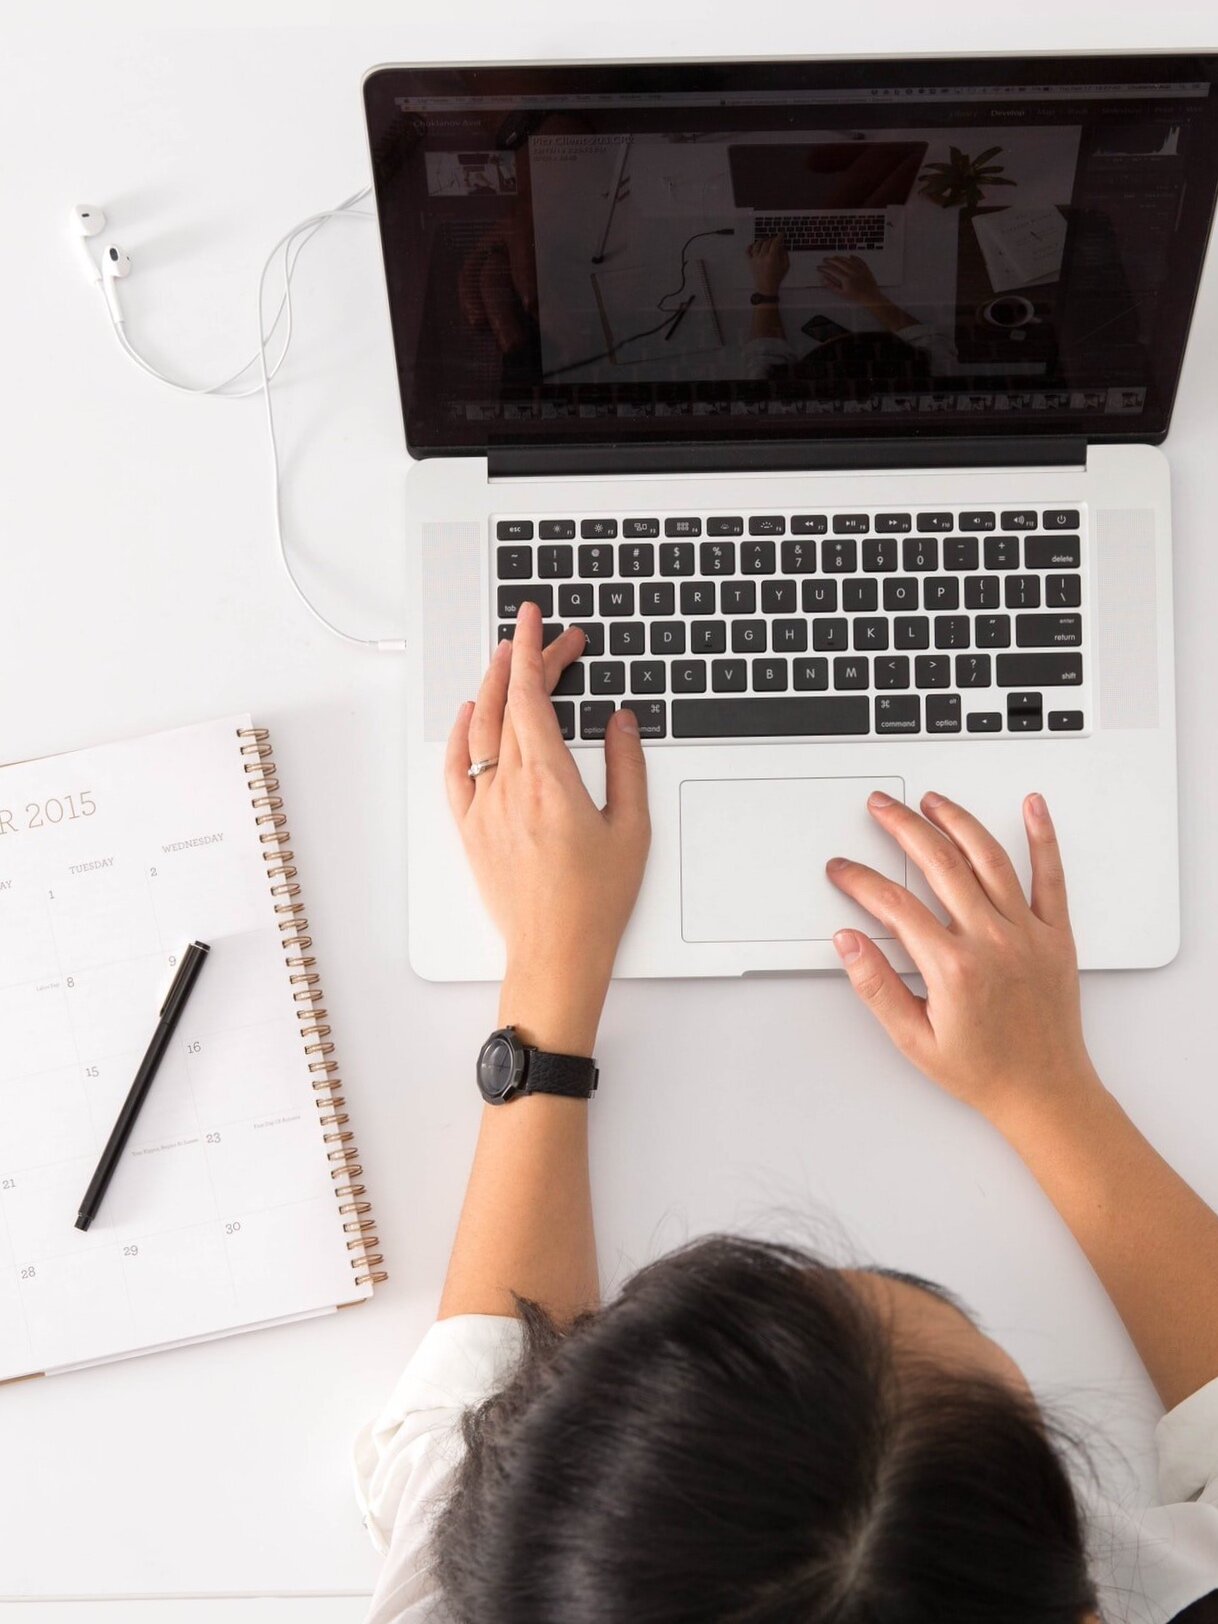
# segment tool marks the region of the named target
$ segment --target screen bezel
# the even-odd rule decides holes
[[[434,438],[412,423],[404,323],[394,292],[414,271],[385,154],[400,123],[398,97],[502,97],[505,103],[561,94],[602,95],[904,88],[939,82],[946,88],[1146,83],[1207,82],[1208,142],[1200,142],[1174,239],[1180,297],[1166,316],[1157,349],[1164,359],[1154,402],[1133,425],[1117,427],[1104,415],[1057,417],[1040,424],[991,418],[969,420],[967,434],[981,441],[1016,435],[1021,440],[1160,444],[1168,432],[1218,198],[1218,52],[1163,52],[957,56],[711,59],[377,66],[364,77],[363,92],[407,450],[412,457],[484,455],[507,448],[606,447],[639,444],[755,445],[793,440],[793,419],[749,417],[745,435],[730,417],[700,419],[696,442],[680,419],[564,419],[561,431],[473,423],[462,435],[449,427]],[[915,439],[923,444],[959,440],[962,426],[946,418],[912,424],[905,417],[892,422],[853,420],[848,438],[855,444]],[[823,447],[848,437],[840,431],[825,433],[815,420],[794,437]]]

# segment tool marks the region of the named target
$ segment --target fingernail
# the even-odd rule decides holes
[[[868,799],[868,805],[878,809],[883,809],[895,804],[894,798],[881,791],[876,790],[871,793]]]
[[[496,657],[502,657],[504,650],[510,648],[511,644],[511,639],[503,638],[498,643],[495,652]]]
[[[843,857],[838,856],[829,860],[826,864],[826,870],[833,872],[840,871],[848,866],[848,860]]]
[[[1040,818],[1048,818],[1048,811],[1044,796],[1039,793],[1034,793],[1029,796],[1028,801],[1029,808],[1033,816]]]
[[[933,809],[945,803],[946,798],[936,792],[929,792],[923,796],[922,804],[927,807]]]
[[[637,736],[639,732],[638,720],[633,710],[622,708],[617,712],[617,725],[620,730],[628,734]]]
[[[854,931],[843,930],[836,933],[833,938],[834,946],[844,964],[849,964],[855,961],[862,953],[862,945],[858,936]]]

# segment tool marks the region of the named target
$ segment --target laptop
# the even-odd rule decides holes
[[[364,93],[405,434],[409,941],[413,969],[436,981],[499,977],[503,946],[482,908],[445,801],[441,761],[455,715],[526,600],[540,604],[549,638],[576,622],[589,642],[553,692],[555,723],[598,805],[604,794],[603,732],[616,706],[634,708],[645,744],[653,834],[648,872],[616,966],[622,976],[741,976],[837,969],[832,933],[845,925],[885,933],[827,883],[824,861],[847,853],[927,896],[924,884],[867,816],[866,795],[878,787],[914,806],[932,788],[972,808],[1028,872],[1020,801],[1032,789],[1046,794],[1063,842],[1081,964],[1089,968],[1156,967],[1178,951],[1179,919],[1171,520],[1166,438],[1218,191],[1218,55],[1157,53],[1073,56],[390,66],[369,73]],[[766,208],[820,212],[799,180],[811,157],[879,150],[903,238],[896,281],[881,281],[860,253],[827,278],[814,248],[759,266],[756,220]]]
[[[847,141],[831,139],[795,144],[761,139],[727,148],[735,207],[752,211],[755,241],[778,236],[791,254],[825,256],[841,254],[856,255],[866,264],[879,286],[900,283],[903,267],[904,206],[925,162],[927,142],[891,142],[880,137]]]

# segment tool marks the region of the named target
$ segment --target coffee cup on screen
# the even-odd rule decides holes
[[[1016,294],[1004,294],[990,300],[980,308],[981,318],[998,328],[1011,329],[1020,327],[1036,322],[1035,306],[1026,298]]]

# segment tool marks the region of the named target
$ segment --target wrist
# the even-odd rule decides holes
[[[498,1026],[513,1026],[524,1044],[547,1052],[593,1057],[597,1033],[613,965],[585,961],[575,968],[567,966],[556,969],[532,964],[507,966],[500,994]]]
[[[1101,1117],[1116,1104],[1087,1057],[1078,1064],[1056,1079],[1037,1078],[1034,1084],[1012,1089],[1005,1100],[985,1113],[991,1123],[1030,1166],[1045,1152],[1062,1143]]]

